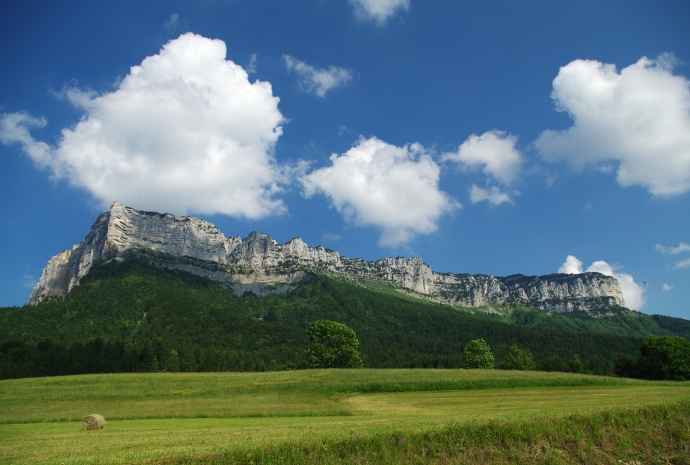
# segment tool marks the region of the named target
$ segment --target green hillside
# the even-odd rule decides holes
[[[690,321],[661,315],[648,315],[621,307],[610,307],[593,314],[582,312],[559,313],[547,312],[536,309],[523,307],[519,305],[492,305],[474,308],[457,307],[458,309],[476,317],[505,323],[559,331],[610,334],[643,337],[652,335],[661,336],[680,336],[690,340]],[[368,289],[422,304],[437,305],[421,297],[415,297],[413,292],[405,294],[390,284],[382,282],[363,282],[362,284]]]
[[[685,330],[681,322],[662,321],[663,329],[653,318],[626,311],[613,317],[599,317],[553,315],[534,310],[514,308],[505,316],[478,314],[389,292],[323,276],[317,276],[288,293],[259,298],[250,293],[239,297],[207,280],[187,273],[162,270],[137,261],[131,260],[98,265],[65,299],[52,299],[35,306],[0,308],[0,369],[12,376],[120,371],[252,371],[306,368],[307,327],[310,322],[321,319],[338,321],[354,329],[361,343],[360,349],[366,367],[389,368],[435,367],[448,368],[462,367],[461,353],[465,344],[475,338],[485,338],[500,363],[511,344],[530,349],[542,369],[569,369],[566,363],[578,354],[586,371],[597,373],[610,372],[612,363],[619,352],[635,359],[642,336]]]

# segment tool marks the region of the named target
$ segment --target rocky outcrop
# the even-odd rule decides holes
[[[313,272],[326,273],[354,280],[377,280],[389,283],[403,292],[434,301],[465,307],[475,307],[493,304],[517,304],[558,312],[584,311],[611,306],[625,306],[617,279],[597,273],[570,275],[527,276],[517,275],[505,277],[434,272],[419,258],[387,258],[374,262],[341,257],[338,252],[320,247],[310,247],[299,238],[280,244],[264,233],[252,232],[247,238],[233,237],[227,238],[212,223],[192,217],[138,211],[115,202],[107,212],[100,215],[84,241],[50,259],[30,297],[29,303],[34,304],[52,296],[64,297],[89,271],[100,260],[122,260],[129,256],[139,256],[157,265],[186,271],[206,277],[239,294],[248,291],[261,295],[288,291],[297,283],[309,278]]]
[[[35,286],[31,295],[29,303],[37,303],[47,298],[56,296],[65,297],[71,288],[70,281],[71,274],[69,268],[69,260],[71,256],[72,250],[65,250],[51,258],[43,271],[39,280]]]

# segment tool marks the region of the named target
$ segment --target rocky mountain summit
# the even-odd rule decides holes
[[[83,241],[51,258],[31,294],[29,303],[34,304],[53,296],[65,297],[98,261],[122,260],[130,256],[142,258],[157,266],[181,270],[206,277],[239,294],[249,291],[259,295],[288,291],[300,281],[311,279],[314,273],[324,273],[348,279],[386,282],[401,292],[433,301],[465,307],[475,307],[494,304],[516,304],[557,312],[589,311],[612,306],[625,306],[619,283],[615,278],[591,272],[574,275],[556,274],[541,276],[514,275],[506,277],[433,272],[420,258],[387,258],[373,262],[342,257],[337,252],[319,246],[311,248],[298,237],[280,245],[267,234],[252,232],[246,239],[236,236],[227,238],[212,223],[192,217],[139,211],[115,202],[108,211],[100,215]]]

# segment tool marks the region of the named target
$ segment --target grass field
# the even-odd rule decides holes
[[[294,372],[186,374],[140,374],[94,375],[0,381],[0,463],[57,463],[61,464],[126,463],[147,460],[157,463],[328,463],[345,458],[353,463],[445,463],[442,459],[469,453],[463,443],[449,439],[461,437],[470,443],[474,434],[487,428],[502,428],[507,438],[520,431],[570,431],[564,424],[598,421],[616,411],[616,418],[629,419],[632,430],[616,443],[634,441],[635,433],[648,438],[642,418],[658,415],[675,419],[662,421],[656,435],[664,438],[664,428],[673,428],[680,455],[690,440],[689,428],[672,422],[685,422],[690,412],[690,384],[650,382],[570,374],[472,370],[312,370]],[[82,432],[78,421],[88,413],[104,414],[108,424],[103,431]],[[560,462],[542,449],[540,459]],[[398,444],[404,437],[405,447]]]

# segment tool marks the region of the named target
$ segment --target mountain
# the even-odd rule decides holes
[[[505,323],[489,315],[479,317],[451,306],[370,289],[356,282],[323,275],[298,283],[292,291],[259,297],[249,292],[239,297],[208,279],[187,272],[159,267],[130,256],[120,261],[98,262],[66,298],[47,299],[35,305],[0,308],[0,378],[100,372],[146,371],[234,371],[307,368],[308,328],[310,322],[326,319],[344,323],[356,332],[366,367],[391,368],[433,367],[456,368],[463,366],[462,350],[470,340],[484,338],[500,364],[513,344],[530,349],[540,369],[564,371],[583,364],[588,373],[609,373],[619,352],[632,359],[640,355],[641,333],[612,334],[560,331]],[[540,314],[566,318],[572,313],[558,314],[532,310]],[[588,319],[594,324],[609,320],[608,316]],[[629,311],[630,316],[649,317]]]
[[[225,237],[213,224],[194,218],[138,211],[115,202],[109,211],[100,215],[84,241],[50,259],[26,306],[0,308],[0,378],[87,373],[145,371],[235,371],[307,368],[308,324],[323,318],[346,324],[356,332],[366,367],[463,367],[462,350],[470,340],[481,338],[488,342],[500,365],[513,343],[532,352],[539,370],[612,374],[616,359],[637,359],[642,338],[649,335],[678,335],[690,338],[690,321],[654,315],[650,316],[625,309],[617,280],[598,274],[499,277],[436,273],[419,259],[389,258],[374,262],[347,258],[322,247],[310,247],[297,238],[281,245],[263,233],[252,232],[247,238]]]
[[[100,215],[83,241],[51,258],[31,294],[29,304],[35,304],[53,296],[65,297],[99,261],[121,261],[133,256],[159,267],[183,271],[209,279],[240,296],[248,291],[260,296],[288,292],[299,283],[313,279],[314,273],[330,275],[357,281],[386,283],[402,293],[432,301],[462,307],[479,307],[489,305],[517,305],[555,312],[584,312],[595,315],[625,305],[618,281],[614,278],[591,272],[574,275],[554,274],[543,276],[514,275],[503,277],[435,272],[419,258],[387,258],[373,262],[343,257],[337,252],[320,246],[310,247],[297,237],[281,245],[266,234],[253,231],[246,239],[236,236],[227,238],[210,222],[192,217],[141,211],[114,202],[109,211]]]

